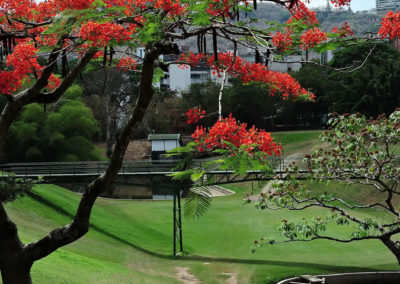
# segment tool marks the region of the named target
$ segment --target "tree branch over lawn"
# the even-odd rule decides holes
[[[358,114],[332,115],[330,122],[332,129],[324,133],[321,137],[321,141],[329,144],[328,148],[318,150],[314,153],[305,157],[303,165],[307,170],[307,182],[297,180],[299,166],[291,163],[287,169],[287,180],[276,184],[273,192],[269,194],[262,194],[256,198],[247,196],[245,202],[254,202],[257,208],[264,209],[277,209],[302,210],[312,207],[319,207],[327,209],[327,216],[292,222],[283,219],[279,230],[283,237],[289,240],[276,242],[307,241],[322,239],[340,242],[350,242],[369,239],[379,239],[394,254],[400,264],[400,243],[391,239],[400,232],[399,210],[394,198],[400,178],[400,160],[397,154],[397,146],[400,141],[400,109],[392,113],[388,119],[383,114],[375,119],[369,120]],[[346,201],[340,197],[340,192],[331,193],[328,186],[322,193],[314,189],[314,185],[318,182],[325,182],[335,180],[347,185],[362,185],[361,190],[377,198],[371,202],[365,201]],[[352,232],[348,238],[325,235],[333,225],[351,228]],[[368,217],[360,217],[355,209],[369,213]],[[267,243],[264,239],[256,242],[256,246],[263,245]],[[342,190],[347,190],[342,186]]]

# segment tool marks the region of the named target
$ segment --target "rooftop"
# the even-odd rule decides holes
[[[148,139],[149,140],[180,140],[180,134],[149,134]]]

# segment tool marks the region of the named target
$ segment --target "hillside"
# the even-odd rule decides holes
[[[355,12],[346,9],[340,10],[333,9],[329,11],[323,10],[316,10],[318,19],[320,23],[320,28],[325,31],[331,31],[334,26],[339,26],[346,22],[348,22],[350,26],[357,35],[363,35],[368,32],[377,32],[382,18],[374,14],[365,11],[363,12]],[[256,11],[248,14],[248,17],[254,17],[259,18],[260,27],[266,21],[271,21],[279,23],[284,23],[289,19],[289,14],[286,9],[277,7],[275,4],[260,3]]]
[[[349,24],[355,35],[362,36],[370,32],[376,33],[379,29],[381,17],[367,11],[358,12],[354,12],[350,10],[340,10],[332,9],[331,11],[321,10],[316,10],[321,30],[329,32],[336,26],[341,26],[345,21]],[[248,25],[254,25],[265,29],[265,22],[274,22],[282,24],[286,22],[289,18],[289,13],[286,9],[274,4],[260,2],[258,6],[257,10],[246,15],[242,14],[240,20],[248,22]],[[189,46],[191,50],[196,51],[197,49],[197,43],[195,39],[191,39],[181,43]],[[218,44],[219,50],[231,50],[233,47],[229,45],[227,41],[220,40]],[[211,52],[212,48],[211,44],[212,41],[210,36],[207,40],[208,45],[207,49]],[[239,53],[246,53],[248,49],[238,46]],[[256,23],[250,23],[252,18],[256,18],[258,19]]]

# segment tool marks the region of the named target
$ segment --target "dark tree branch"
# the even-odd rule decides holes
[[[71,86],[74,81],[79,75],[97,52],[97,50],[93,50],[91,49],[85,53],[74,67],[68,73],[65,78],[57,88],[51,92],[45,93],[39,93],[33,98],[32,102],[43,103],[51,103],[56,102],[67,89]]]
[[[62,46],[63,39],[60,40],[49,56],[48,61],[49,65],[45,67],[40,78],[29,88],[22,91],[14,96],[11,96],[3,110],[0,116],[0,153],[2,152],[10,125],[14,119],[24,106],[32,102],[32,100],[48,83],[48,79],[52,73],[54,68],[54,64],[49,64],[56,60],[60,53],[60,46]],[[4,160],[3,154],[0,154],[0,161]]]
[[[83,195],[73,220],[70,224],[53,231],[39,241],[26,245],[24,250],[27,256],[32,262],[48,255],[57,249],[70,243],[75,241],[87,233],[89,226],[89,222],[91,211],[95,201],[100,194],[109,188],[117,175],[120,168],[128,145],[131,139],[133,134],[143,119],[147,108],[153,96],[152,83],[154,71],[154,64],[160,55],[164,54],[179,53],[177,46],[171,43],[157,44],[147,47],[146,54],[143,63],[142,73],[139,90],[139,95],[134,110],[127,123],[118,136],[110,162],[106,172],[97,178],[88,186],[86,191]]]

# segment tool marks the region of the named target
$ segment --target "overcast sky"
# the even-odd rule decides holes
[[[351,7],[353,11],[368,10],[369,10],[376,7],[375,2],[376,4],[376,0],[352,0],[351,3]],[[311,0],[310,6],[313,7],[323,6],[325,7],[327,2],[326,0]]]

